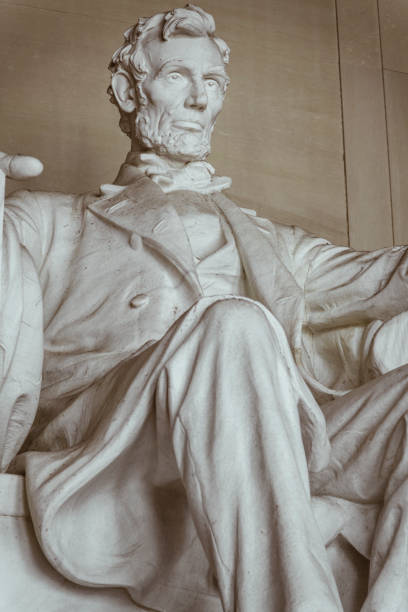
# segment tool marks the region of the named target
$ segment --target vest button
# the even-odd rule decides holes
[[[131,308],[138,308],[142,306],[144,306],[148,304],[150,300],[149,296],[145,294],[140,294],[135,296],[130,300],[129,304]]]

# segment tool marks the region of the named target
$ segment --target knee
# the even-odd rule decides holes
[[[249,333],[253,336],[260,332],[264,334],[266,329],[270,330],[270,326],[266,314],[262,308],[255,302],[237,298],[229,298],[220,300],[212,304],[206,309],[205,318],[213,333],[217,332],[224,337],[229,334],[238,339],[243,339],[244,336]]]

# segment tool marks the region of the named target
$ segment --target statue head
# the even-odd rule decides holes
[[[124,33],[125,42],[113,55],[109,68],[112,73],[111,84],[108,90],[112,102],[118,106],[121,115],[120,128],[132,139],[132,150],[152,151],[170,159],[184,162],[205,159],[210,151],[210,139],[216,118],[221,109],[229,80],[225,68],[229,58],[229,49],[224,41],[214,36],[215,24],[212,16],[196,6],[188,5],[165,13],[160,13],[148,18],[140,18],[137,23]]]

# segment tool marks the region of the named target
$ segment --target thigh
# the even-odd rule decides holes
[[[328,467],[320,473],[310,475],[313,494],[334,495],[355,501],[375,503],[382,500],[389,479],[399,462],[406,441],[406,416],[408,412],[408,365],[405,365],[363,385],[344,396],[321,406],[326,418],[328,433],[331,443],[331,459]]]

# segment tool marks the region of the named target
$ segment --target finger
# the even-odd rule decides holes
[[[40,160],[30,156],[17,155],[13,156],[4,153],[0,153],[0,171],[10,178],[19,180],[37,176],[43,171],[43,165]]]

